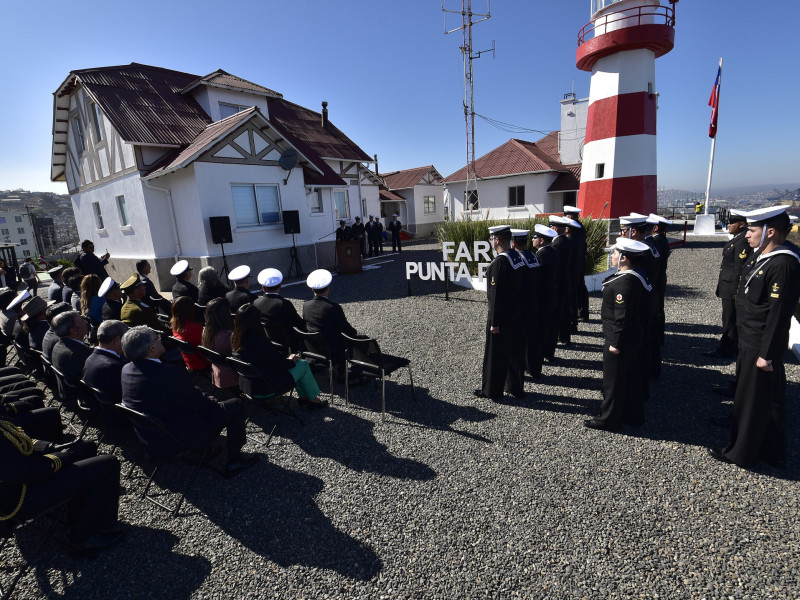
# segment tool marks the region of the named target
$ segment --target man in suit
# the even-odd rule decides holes
[[[296,310],[292,302],[280,295],[282,279],[282,274],[278,269],[268,268],[259,273],[258,280],[262,287],[264,294],[256,299],[253,304],[261,313],[263,319],[278,324],[283,327],[289,337],[290,343],[293,349],[299,348],[299,339],[292,328],[296,327],[301,330],[305,330],[305,323]]]
[[[359,241],[362,257],[366,257],[367,255],[366,243],[365,226],[361,221],[360,217],[355,217],[355,222],[351,229],[354,239]]]
[[[127,295],[127,299],[122,307],[120,316],[122,321],[130,327],[141,325],[146,325],[159,331],[163,331],[171,334],[171,332],[159,319],[156,310],[143,300],[146,292],[146,285],[139,279],[138,275],[133,275],[119,287]]]
[[[60,314],[72,310],[71,305],[65,302],[59,302],[48,307],[45,314],[46,320],[49,326],[48,330],[45,334],[42,341],[42,352],[44,357],[50,362],[52,362],[52,355],[54,346],[60,340],[53,328],[53,320]]]
[[[173,303],[178,297],[187,296],[196,304],[198,302],[199,292],[198,288],[190,281],[193,269],[189,264],[187,260],[179,260],[170,270],[171,275],[175,276],[177,280],[172,289]]]
[[[402,223],[397,219],[398,215],[393,213],[392,218],[387,227],[391,233],[392,239],[392,252],[401,252],[401,245],[400,234],[402,227]]]
[[[60,339],[54,346],[52,354],[52,364],[64,377],[68,382],[77,385],[83,375],[84,363],[93,350],[84,342],[84,338],[88,332],[88,321],[76,311],[68,311],[58,315],[53,321],[53,327],[56,334]],[[70,397],[66,389],[59,389],[63,397]]]
[[[235,284],[234,289],[228,292],[225,296],[231,307],[231,311],[234,312],[240,307],[248,303],[253,303],[257,298],[256,294],[250,292],[250,267],[246,265],[240,265],[229,272],[228,279]]]
[[[222,429],[227,429],[227,462],[226,471],[230,474],[251,466],[256,462],[257,456],[240,451],[246,441],[244,405],[239,398],[217,402],[209,398],[194,387],[183,368],[162,363],[159,358],[165,353],[159,336],[146,327],[140,326],[131,329],[122,336],[122,347],[125,355],[132,361],[123,367],[121,373],[122,403],[128,407],[159,419],[174,436],[193,450],[202,451],[216,440]],[[171,439],[158,432],[137,429],[137,434],[150,453],[158,457],[173,455],[179,450]]]
[[[365,230],[367,241],[369,256],[378,255],[378,232],[377,223],[373,215],[369,215],[369,219],[367,223],[365,223]]]
[[[352,232],[351,228],[346,226],[345,220],[340,220],[340,225],[336,232],[336,241],[348,241],[352,239]]]
[[[82,252],[76,261],[76,266],[80,268],[84,275],[95,274],[102,280],[109,276],[104,266],[108,263],[110,254],[107,252],[99,258],[94,253],[95,246],[91,240],[84,240],[81,245]]]
[[[60,302],[62,299],[62,290],[64,286],[63,281],[63,273],[64,269],[63,265],[59,265],[47,271],[48,275],[51,277],[52,281],[48,289],[48,301],[55,301]]]
[[[118,320],[108,320],[102,322],[98,328],[97,335],[98,345],[86,360],[83,371],[83,380],[91,386],[106,392],[116,400],[120,401],[122,396],[121,379],[121,371],[126,361],[122,354],[122,336],[129,330],[128,326]]]
[[[344,378],[345,354],[347,346],[341,335],[343,333],[351,337],[358,337],[357,331],[348,321],[341,306],[328,298],[333,274],[324,269],[319,269],[312,272],[307,279],[307,285],[314,292],[314,297],[303,304],[303,318],[306,324],[306,329],[310,332],[321,332],[329,347],[340,378]]]

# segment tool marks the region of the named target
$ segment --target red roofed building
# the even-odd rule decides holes
[[[397,214],[404,229],[418,236],[429,236],[433,234],[437,226],[445,220],[447,207],[444,202],[443,178],[433,165],[380,174],[387,190],[381,193],[381,215],[387,223],[393,214]]]
[[[561,103],[561,131],[553,131],[535,142],[513,138],[474,161],[474,169],[477,176],[478,195],[467,200],[466,210],[472,218],[511,219],[523,219],[541,214],[560,213],[565,204],[576,205],[581,173],[581,152],[587,117],[587,100],[577,100],[570,93]],[[443,179],[446,189],[446,198],[456,219],[465,216],[466,166]]]
[[[233,240],[224,247],[229,268],[247,263],[255,274],[265,267],[287,268],[293,237],[284,232],[284,211],[298,211],[301,233],[295,236],[300,262],[305,271],[333,265],[333,238],[324,237],[336,229],[339,218],[351,222],[366,210],[361,198],[373,198],[377,208],[379,181],[365,166],[374,160],[330,121],[326,102],[319,113],[288,101],[278,92],[218,69],[205,77],[134,63],[128,65],[72,71],[54,93],[53,136],[50,179],[67,183],[81,239],[92,239],[100,252],[110,251],[109,274],[122,282],[135,272],[134,263],[144,257],[154,263],[152,277],[163,290],[175,283],[168,270],[176,260],[187,259],[196,270],[210,264],[222,270],[222,247],[213,237],[209,217],[228,217]]]

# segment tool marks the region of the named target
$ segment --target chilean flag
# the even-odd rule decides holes
[[[719,107],[720,91],[721,67],[720,65],[716,78],[708,104],[708,105],[712,107],[711,117],[709,129],[709,138],[715,138],[717,131],[718,111]]]

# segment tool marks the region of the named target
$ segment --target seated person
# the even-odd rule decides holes
[[[65,269],[62,274],[62,279],[63,283],[61,301],[71,304],[74,291],[72,287],[70,287],[70,283],[76,275],[82,275],[82,272],[80,268],[74,266]]]
[[[88,385],[106,392],[118,402],[122,399],[121,376],[122,367],[127,362],[122,354],[121,338],[128,330],[128,326],[117,320],[108,320],[102,322],[98,328],[97,335],[98,344],[86,360],[83,369],[83,379]]]
[[[49,325],[49,329],[44,335],[42,343],[42,352],[47,361],[52,363],[52,351],[59,338],[53,329],[53,321],[58,314],[71,310],[71,306],[65,302],[62,302],[49,306],[46,311],[46,319]]]
[[[305,302],[303,308],[303,318],[309,332],[321,332],[331,351],[334,364],[339,372],[339,377],[343,379],[345,371],[345,354],[347,346],[341,335],[343,333],[351,337],[358,337],[356,329],[350,325],[340,305],[329,300],[328,298],[332,276],[330,272],[324,269],[319,269],[312,272],[307,279],[307,285],[314,291],[314,298]]]
[[[83,341],[88,331],[88,324],[86,319],[76,311],[68,311],[57,315],[53,321],[53,327],[56,334],[60,338],[53,348],[52,359],[52,364],[64,377],[70,383],[77,385],[83,375],[85,361],[92,352],[91,348]],[[63,398],[68,397],[67,390],[59,389]]]
[[[171,324],[174,337],[191,344],[196,348],[200,345],[202,340],[203,326],[195,320],[195,309],[194,302],[189,296],[181,296],[173,303]],[[191,374],[200,373],[207,370],[211,364],[200,354],[182,353],[187,368]]]
[[[231,270],[228,277],[230,281],[235,284],[235,288],[226,294],[226,298],[231,306],[231,310],[235,312],[242,305],[254,302],[257,296],[249,291],[250,283],[250,267],[246,265],[242,265]]]
[[[169,314],[171,307],[171,302],[160,294],[148,276],[151,272],[152,268],[148,260],[140,260],[135,264],[138,277],[146,285],[145,296],[145,301],[149,304],[153,304],[156,309],[165,314]]]
[[[299,315],[292,302],[280,295],[281,285],[283,277],[279,269],[269,268],[259,272],[258,280],[262,287],[264,295],[257,298],[253,304],[261,313],[264,319],[282,326],[289,338],[291,347],[299,350],[300,341],[293,328],[296,327],[302,331],[305,331],[305,322]]]
[[[233,333],[234,323],[229,304],[225,297],[212,299],[206,307],[205,318],[205,324],[202,335],[202,345],[224,356],[230,356],[232,352],[231,345],[231,337]],[[238,376],[232,368],[225,366],[219,366],[212,363],[212,379],[214,387],[218,389],[234,389],[238,387]]]
[[[118,523],[119,479],[119,461],[112,455],[96,456],[96,446],[89,442],[78,442],[59,448],[50,443],[32,440],[22,429],[7,421],[0,422],[0,513],[8,518],[28,519],[66,500],[69,502],[66,514],[69,527],[69,540],[74,550],[91,556],[121,540],[125,536]]]
[[[102,320],[121,320],[122,300],[122,293],[118,284],[110,276],[102,283],[97,295],[105,300],[101,310]]]
[[[81,286],[85,276],[81,273],[76,275],[72,276],[68,282],[69,287],[72,289],[72,294],[69,302],[73,309],[80,312],[81,308]]]
[[[281,395],[296,386],[301,406],[312,408],[323,408],[329,404],[319,399],[320,390],[307,362],[294,353],[287,358],[282,356],[267,338],[260,320],[261,314],[253,305],[244,305],[237,311],[234,331],[231,342],[234,357],[250,364],[256,368],[269,385],[258,379],[240,377],[240,387],[242,391],[254,397],[264,397],[272,394]]]
[[[62,291],[64,286],[63,279],[64,265],[58,265],[50,269],[46,272],[51,276],[52,281],[48,289],[48,302],[62,302]]]
[[[122,339],[123,352],[132,361],[123,367],[121,376],[122,392],[122,403],[128,407],[159,419],[174,436],[194,451],[201,451],[214,442],[223,428],[227,428],[227,471],[231,474],[254,464],[258,456],[243,453],[241,449],[246,441],[244,405],[238,398],[217,402],[207,397],[193,386],[184,369],[162,363],[159,359],[164,352],[160,337],[148,327],[138,325],[125,333]],[[179,451],[172,440],[155,431],[137,429],[137,436],[153,456],[170,456]]]
[[[146,290],[146,285],[141,281],[137,275],[133,275],[119,287],[127,296],[127,300],[123,305],[121,311],[121,320],[130,327],[145,325],[158,331],[169,332],[166,326],[159,320],[157,312],[154,308],[144,301]]]
[[[81,314],[89,318],[93,325],[98,325],[103,320],[102,313],[102,308],[105,303],[105,299],[98,294],[101,287],[101,280],[97,275],[91,274],[84,277],[81,283],[80,310]]]
[[[198,274],[198,284],[199,293],[197,303],[203,306],[207,306],[214,298],[224,298],[230,288],[223,283],[214,267],[208,266],[200,270]]]
[[[47,303],[41,298],[37,296],[26,303],[23,307],[23,313],[21,320],[24,329],[28,334],[28,340],[30,348],[41,352],[43,339],[49,328],[46,318]]]
[[[172,289],[173,303],[180,297],[189,297],[193,304],[198,302],[199,289],[191,282],[192,269],[187,260],[180,260],[171,268],[170,273],[177,279]]]

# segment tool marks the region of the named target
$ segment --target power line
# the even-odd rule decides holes
[[[541,130],[528,128],[521,126],[505,122],[476,113],[476,116],[482,119],[492,126],[500,130],[512,133],[527,133],[525,132],[539,133],[545,135],[551,133],[551,130]]]

